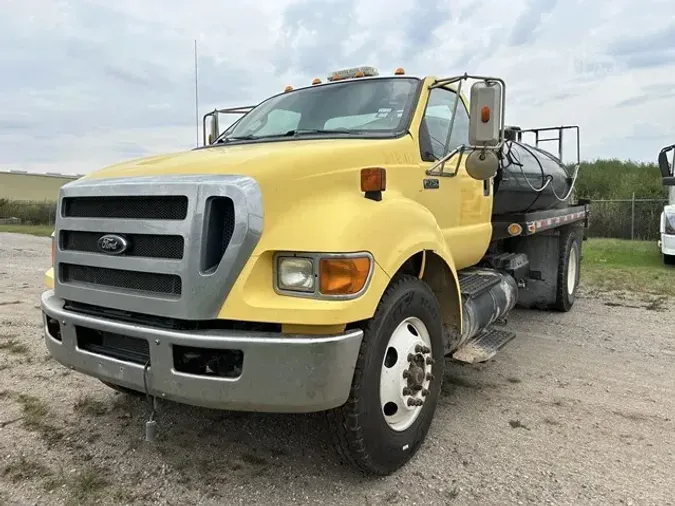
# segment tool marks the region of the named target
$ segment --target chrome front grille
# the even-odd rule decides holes
[[[137,234],[124,234],[131,246],[126,253],[127,256],[133,256],[153,258],[180,259],[184,257],[184,238],[179,235]],[[62,230],[59,235],[60,246],[65,251],[74,251],[100,253],[98,242],[102,234],[97,232]]]
[[[262,206],[260,189],[254,179],[237,176],[176,176],[114,179],[82,179],[62,187],[56,227],[55,292],[62,299],[116,309],[190,320],[214,319],[238,275],[253,251],[262,232]],[[101,250],[100,243],[102,236],[123,238],[124,249],[119,251]]]
[[[173,196],[126,196],[104,197],[71,197],[63,199],[62,206],[63,217],[106,218],[144,219],[157,220],[183,220],[187,217],[188,200],[186,196],[180,195]]]
[[[65,284],[85,285],[91,287],[104,287],[110,289],[121,289],[152,294],[179,297],[182,292],[182,281],[179,275],[115,269],[59,263],[59,280]]]

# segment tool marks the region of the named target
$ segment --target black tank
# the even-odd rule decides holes
[[[512,140],[507,140],[503,146],[500,167],[495,177],[495,192],[493,202],[493,215],[514,214],[544,210],[568,206],[571,199],[568,195],[573,176],[573,169],[568,170],[554,155],[540,148]]]

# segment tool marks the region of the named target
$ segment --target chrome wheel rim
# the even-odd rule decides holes
[[[430,335],[427,328],[419,318],[413,317],[408,317],[400,323],[390,336],[382,363],[380,381],[380,403],[383,415],[388,426],[393,430],[399,432],[408,429],[415,421],[419,415],[426,399],[430,395],[429,386],[434,378],[433,373],[434,360],[432,355]]]
[[[567,287],[568,295],[573,295],[576,285],[577,273],[577,256],[576,249],[573,247],[570,252],[568,262]]]

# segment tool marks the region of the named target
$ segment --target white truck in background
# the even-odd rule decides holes
[[[666,265],[675,265],[675,158],[672,163],[668,158],[668,154],[675,149],[675,144],[664,147],[660,152],[658,158],[659,166],[663,180],[663,184],[668,188],[668,203],[661,214],[660,223],[660,239],[658,242],[659,247],[663,256],[663,260]]]

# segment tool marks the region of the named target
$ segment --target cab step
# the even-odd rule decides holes
[[[452,358],[459,361],[467,363],[474,363],[485,362],[493,357],[508,343],[517,336],[515,333],[504,329],[488,328],[469,340],[469,341],[452,354]]]
[[[460,291],[463,299],[470,299],[475,298],[499,283],[501,279],[501,277],[499,273],[489,270],[477,270],[474,269],[458,273]]]

